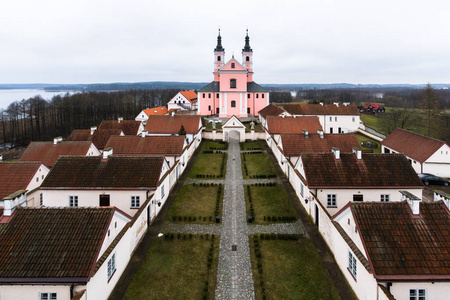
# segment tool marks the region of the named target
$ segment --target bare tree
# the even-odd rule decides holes
[[[429,82],[424,90],[423,89],[421,100],[420,98],[419,106],[426,111],[427,129],[427,136],[430,136],[431,121],[437,114],[440,108],[438,96],[436,92],[432,87],[430,83]]]

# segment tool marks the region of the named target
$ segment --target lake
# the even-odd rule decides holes
[[[47,100],[51,99],[54,95],[63,95],[67,93],[71,94],[75,93],[72,91],[65,91],[49,92],[44,90],[34,89],[0,89],[0,108],[7,109],[8,105],[15,101],[20,101],[23,99],[28,99],[37,95],[41,95],[41,97]]]

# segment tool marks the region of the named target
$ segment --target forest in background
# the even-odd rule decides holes
[[[58,136],[66,137],[75,129],[86,129],[100,124],[102,120],[112,120],[121,117],[125,119],[134,119],[142,109],[166,105],[169,100],[175,96],[179,89],[133,89],[131,90],[110,92],[86,91],[81,93],[54,96],[51,100],[46,100],[39,96],[13,102],[5,109],[0,109],[0,141],[20,146],[26,145],[31,141],[46,141]],[[316,89],[298,90],[296,97],[292,97],[291,92],[287,91],[270,91],[270,102],[283,103],[295,102],[316,103],[348,102],[358,105],[363,105],[370,102],[383,104],[387,109],[386,113],[367,116],[367,125],[383,133],[388,134],[398,127],[406,129],[450,142],[450,91],[446,89],[434,89],[430,87],[431,95],[427,106],[423,96],[426,89],[407,88],[398,87],[394,88],[384,88]]]

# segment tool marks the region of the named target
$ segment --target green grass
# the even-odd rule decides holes
[[[177,217],[183,217],[182,221],[185,222],[184,217],[191,217],[191,221],[187,220],[190,223],[197,223],[214,222],[217,194],[219,189],[219,185],[213,186],[203,187],[191,185],[183,185],[177,195],[167,214],[167,220],[170,222],[174,222],[173,217],[176,217],[176,222],[179,222]],[[219,208],[219,216],[221,216],[222,212],[223,186],[220,197]],[[213,217],[210,222],[209,217]],[[197,220],[193,220],[194,216]]]
[[[274,186],[252,186],[248,185],[244,186],[245,190],[246,212],[248,217],[250,214],[250,204],[248,190],[249,188],[250,190],[252,200],[251,203],[253,205],[255,216],[254,224],[272,224],[276,222],[268,221],[268,216],[273,217],[273,216],[278,217],[278,216],[285,217],[294,217],[298,220],[298,216],[286,190],[283,185],[278,184]],[[281,220],[279,222],[288,222]],[[265,216],[267,220],[263,220]]]
[[[197,174],[215,175],[216,178],[225,175],[221,173],[221,167],[223,162],[227,157],[225,153],[212,154],[208,153],[200,153],[190,171],[189,176],[191,178],[197,178]],[[224,171],[225,173],[225,168]]]
[[[203,290],[208,280],[208,299],[213,299],[216,283],[219,240],[216,236],[214,243],[213,259],[210,270],[207,266],[208,255],[211,245],[211,240],[201,239],[199,235],[194,235],[193,239],[169,239],[159,238],[153,241],[146,255],[127,290],[124,299],[202,299],[203,295]]]
[[[260,140],[256,141],[253,141],[249,142],[241,143],[241,149],[245,151],[246,150],[253,150],[258,149],[262,150],[265,149],[266,144],[265,141],[261,141]]]
[[[384,131],[383,124],[384,120],[381,113],[376,116],[372,114],[361,114],[361,119],[367,127],[369,127],[381,133],[387,134]]]
[[[251,127],[250,122],[244,122],[246,123],[242,123],[246,126],[246,132],[250,132],[251,131]],[[262,126],[260,124],[256,124],[255,122],[254,130],[257,131],[262,131]]]
[[[228,143],[224,142],[214,141],[208,140],[204,140],[201,150],[214,150],[221,149],[226,150],[228,147]]]
[[[297,241],[291,240],[263,240],[259,239],[263,273],[259,274],[257,266],[257,259],[255,253],[253,239],[250,239],[252,266],[255,286],[256,299],[262,299],[261,278],[264,284],[266,299],[340,299],[339,295],[316,249],[310,240],[306,238],[302,238]]]
[[[360,133],[355,133],[355,135],[358,141],[362,151],[368,150],[367,151],[373,150],[373,153],[381,153],[381,143],[378,141],[368,137]],[[371,148],[363,147],[361,144],[361,142],[366,142],[364,141],[369,141],[372,143],[377,143],[379,147],[375,148]]]
[[[206,127],[205,129],[209,131],[213,129],[212,123],[207,123]],[[218,123],[216,123],[216,129],[220,129],[222,128],[222,124]]]
[[[252,178],[253,175],[270,175],[268,176],[277,175],[276,170],[268,154],[264,152],[263,153],[241,154],[242,168],[244,178]],[[246,175],[244,165],[245,163],[247,167],[248,175]]]

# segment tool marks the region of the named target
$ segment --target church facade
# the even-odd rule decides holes
[[[245,38],[245,45],[242,51],[242,64],[233,56],[229,61],[225,63],[225,50],[222,46],[220,32],[217,38],[217,45],[214,51],[214,80],[209,84],[198,91],[198,114],[206,116],[209,115],[217,115],[220,117],[230,117],[234,115],[238,117],[249,117],[250,115],[257,116],[259,111],[269,104],[269,92],[253,81],[253,51],[250,46],[248,32]]]

